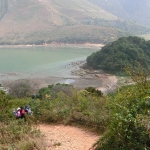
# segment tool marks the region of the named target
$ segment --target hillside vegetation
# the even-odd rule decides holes
[[[134,85],[126,86],[122,87],[112,94],[108,94],[107,96],[103,96],[103,94],[92,87],[89,87],[83,90],[78,90],[71,85],[62,84],[50,85],[47,87],[40,89],[31,99],[31,95],[26,96],[26,92],[28,88],[24,82],[20,83],[21,87],[17,85],[14,90],[20,92],[19,99],[16,94],[14,99],[13,94],[6,94],[2,91],[0,91],[0,125],[0,150],[10,149],[14,149],[18,150],[21,148],[25,150],[33,149],[38,150],[44,150],[44,146],[42,143],[42,139],[39,130],[37,130],[35,125],[38,123],[53,123],[69,125],[77,125],[81,127],[95,131],[102,136],[100,138],[94,145],[95,150],[106,150],[110,149],[121,150],[134,149],[138,150],[150,148],[150,140],[149,123],[150,115],[149,117],[150,100],[149,96],[150,82],[147,80],[150,77],[145,75],[141,70],[138,75],[134,75],[130,74],[135,84]],[[18,106],[24,106],[29,105],[32,109],[34,115],[26,115],[26,122],[22,119],[16,120],[12,112],[12,108],[18,108]]]
[[[88,57],[87,58],[87,65],[94,68],[114,71],[116,72],[123,71],[124,68],[127,67],[131,67],[135,69],[139,67],[140,65],[148,71],[150,66],[150,50],[149,52],[150,46],[150,41],[146,41],[142,38],[129,36],[130,37],[123,37],[105,46],[99,51],[94,53]]]
[[[25,44],[42,44],[55,42],[58,43],[87,43],[85,42],[94,43],[103,43],[105,44],[116,39],[121,36],[145,34],[150,32],[150,28],[136,24],[133,22],[124,20],[102,8],[98,5],[89,1],[85,0],[24,0],[8,0],[8,8],[6,12],[6,5],[1,5],[3,12],[3,17],[0,21],[0,28],[2,29],[0,33],[0,45]]]
[[[96,142],[95,146],[95,150],[109,150],[107,149],[116,150],[126,150],[131,149],[135,150],[150,149],[150,128],[149,123],[150,115],[149,111],[150,105],[150,99],[149,95],[150,87],[150,83],[147,79],[150,77],[145,75],[141,70],[135,77],[131,72],[130,76],[133,80],[135,84],[134,86],[132,85],[123,87],[119,89],[117,93],[111,97],[110,98],[107,107],[109,111],[109,120],[107,125],[108,129],[105,133],[102,138],[101,138]]]

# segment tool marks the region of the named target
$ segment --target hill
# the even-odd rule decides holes
[[[0,27],[1,30],[0,35],[0,44],[40,44],[56,42],[59,43],[87,43],[85,42],[94,43],[107,43],[116,39],[122,36],[150,33],[150,29],[145,27],[126,20],[120,18],[116,15],[102,8],[97,4],[93,2],[85,0],[20,0],[6,0],[5,3],[1,0],[0,6],[4,12],[1,14]]]
[[[142,25],[150,26],[150,20],[147,18],[150,18],[150,1],[148,0],[131,0],[133,1],[127,0],[88,0],[92,3],[98,6],[108,12],[114,15],[119,17],[120,18],[127,20],[131,20],[139,24],[144,24]]]
[[[8,7],[8,1],[6,0],[7,1],[1,0],[0,1],[0,19],[4,16],[7,11]]]
[[[120,38],[116,41],[112,42],[112,43],[105,46],[99,51],[95,53],[94,53],[87,58],[87,65],[94,68],[103,69],[108,71],[109,70],[118,72],[123,70],[126,67],[130,67],[134,68],[134,70],[138,68],[139,66],[139,64],[148,71],[150,66],[150,54],[149,50],[150,46],[150,41],[146,41],[143,39],[138,37],[134,37],[130,36],[131,37],[124,37]]]

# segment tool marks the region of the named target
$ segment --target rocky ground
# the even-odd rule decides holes
[[[80,82],[85,79],[89,81],[87,82],[86,86],[91,86],[95,87],[99,90],[100,90],[105,94],[109,92],[113,92],[117,87],[117,82],[118,80],[116,76],[111,74],[106,74],[104,71],[100,70],[96,70],[90,69],[86,67],[85,68],[86,62],[84,61],[81,61],[77,62],[73,62],[72,65],[73,66],[77,68],[71,72],[73,73],[71,74],[75,75],[80,76],[80,80],[81,80]],[[94,84],[90,84],[89,80],[92,80],[92,83],[94,83],[95,80],[95,84]]]

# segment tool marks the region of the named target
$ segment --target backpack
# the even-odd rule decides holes
[[[16,114],[16,117],[21,117],[21,113],[19,109]]]
[[[23,114],[25,114],[25,110],[23,108],[21,111],[21,114],[25,115]]]
[[[27,106],[25,106],[25,112],[29,113],[28,112],[29,107]]]
[[[28,114],[31,115],[32,115],[32,112],[30,107],[28,110]]]

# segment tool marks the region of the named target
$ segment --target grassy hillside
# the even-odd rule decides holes
[[[34,31],[26,33],[20,32],[22,33],[16,32],[12,32],[7,34],[6,37],[1,37],[0,45],[1,44],[8,44],[6,45],[13,44],[39,44],[56,42],[59,43],[73,43],[71,44],[78,43],[87,43],[85,42],[94,43],[107,43],[116,39],[119,35],[121,36],[124,34],[120,32],[119,31],[112,28],[101,27],[89,26],[81,25],[83,26],[62,26],[54,27],[48,30],[42,30]]]
[[[69,125],[76,125],[92,131],[96,131],[100,136],[99,140],[94,144],[92,149],[99,150],[109,150],[111,146],[111,150],[139,150],[150,149],[150,141],[149,122],[150,118],[149,114],[150,102],[149,92],[150,88],[149,76],[147,76],[141,71],[135,73],[133,69],[129,74],[134,82],[134,85],[130,85],[119,88],[118,87],[116,92],[105,96],[99,91],[92,87],[89,87],[83,90],[78,90],[70,85],[62,84],[50,85],[39,90],[38,94],[31,97],[26,97],[26,92],[19,95],[17,95],[21,98],[14,98],[13,95],[7,95],[2,91],[0,91],[0,150],[12,149],[19,150],[21,149],[26,150],[44,150],[45,145],[42,136],[35,126],[39,123],[46,123],[48,124],[53,123]],[[13,108],[18,108],[18,106],[24,106],[29,105],[33,111],[33,115],[25,115],[26,119],[16,119],[12,111]],[[17,91],[24,91],[27,87],[22,85],[21,90],[19,86],[13,90]],[[49,141],[49,145],[51,146],[52,141]]]
[[[0,33],[0,44],[39,44],[55,42],[76,43],[83,43],[87,42],[94,43],[107,43],[118,38],[118,37],[123,36],[135,34],[144,34],[149,32],[149,29],[138,25],[132,22],[128,22],[121,19],[96,5],[86,0],[25,0],[8,0],[8,10],[6,14],[5,14],[0,22],[0,29],[2,29]]]
[[[89,19],[93,17],[95,18],[95,17],[103,19],[105,18],[107,20],[112,20],[117,19],[117,17],[113,15],[112,14],[107,12],[95,5],[85,0],[64,0],[66,1],[60,0],[51,0],[51,3],[56,6],[58,7],[56,8],[60,13],[61,11],[61,15],[65,15],[66,16],[71,17],[78,21],[81,19]]]

